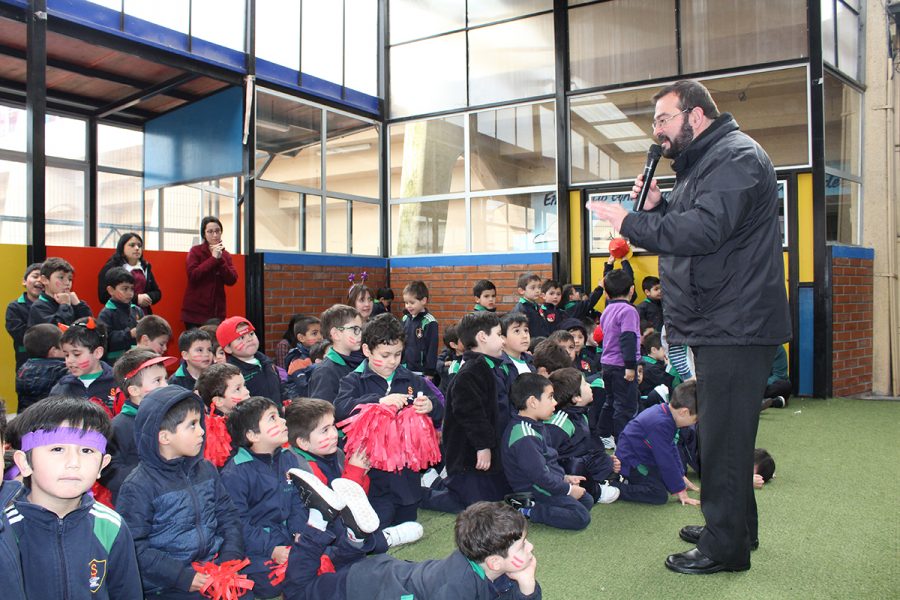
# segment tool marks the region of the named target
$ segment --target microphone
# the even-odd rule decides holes
[[[642,211],[649,191],[651,182],[655,172],[658,163],[662,155],[662,148],[659,144],[654,144],[649,148],[643,174],[643,185],[633,205],[633,211],[638,212]]]

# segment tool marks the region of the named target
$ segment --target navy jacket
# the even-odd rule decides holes
[[[642,356],[643,374],[639,389],[642,396],[646,396],[651,391],[659,385],[664,385],[671,391],[673,387],[674,376],[668,372],[666,363],[658,361],[649,356]]]
[[[139,408],[128,399],[123,405],[121,412],[112,419],[112,434],[108,447],[108,452],[111,456],[110,464],[104,469],[100,481],[111,492],[113,503],[117,500],[119,491],[126,478],[137,466],[139,462],[139,457],[134,432],[135,416]]]
[[[306,368],[312,364],[309,358],[309,349],[302,344],[298,342],[294,347],[289,350],[285,356],[284,361],[283,368],[290,373],[291,371],[291,363],[295,360],[301,361],[295,368],[294,370],[301,370]],[[309,363],[304,362],[309,360]]]
[[[135,434],[140,460],[138,467],[127,477],[119,492],[117,506],[132,532],[145,596],[157,595],[161,598],[202,598],[200,594],[187,592],[196,573],[190,563],[212,561],[215,555],[217,563],[245,557],[240,520],[214,466],[203,458],[202,451],[196,456],[164,460],[159,451],[158,436],[163,418],[168,410],[179,401],[191,396],[191,392],[177,386],[169,386],[155,390],[145,398],[135,418]],[[205,417],[201,411],[200,423],[205,429]]]
[[[28,325],[29,327],[37,324],[46,323],[57,325],[61,323],[68,325],[72,324],[76,320],[80,318],[92,316],[92,311],[85,301],[80,301],[78,305],[73,306],[68,304],[60,305],[52,298],[42,293],[37,301],[32,304],[29,311]]]
[[[137,342],[130,331],[136,327],[138,321],[145,315],[139,306],[132,304],[125,304],[109,298],[96,319],[107,327],[108,342],[105,359],[109,364],[113,364],[126,351],[130,349]]]
[[[564,480],[565,472],[559,464],[557,452],[547,442],[544,436],[545,425],[532,419],[516,415],[509,423],[503,437],[502,451],[504,472],[512,490],[516,492],[529,492],[550,497],[567,496],[571,485]]]
[[[677,493],[685,489],[683,478],[686,471],[677,446],[678,431],[668,404],[657,404],[646,409],[628,423],[620,435],[617,445],[616,456],[622,461],[621,474],[627,478],[633,469],[643,473],[649,465],[657,467],[663,482],[670,493]]]
[[[30,600],[64,598],[74,600],[139,600],[143,597],[131,533],[119,514],[107,507],[98,503],[87,493],[82,495],[80,506],[61,519],[55,513],[25,500],[27,491],[5,511],[17,539],[22,563],[27,567],[24,572],[26,594]],[[8,598],[4,587],[3,598]]]
[[[558,329],[561,322],[569,315],[555,305],[550,303],[544,303],[540,305],[539,312],[546,322],[551,332]]]
[[[28,323],[30,310],[32,303],[28,298],[26,294],[22,293],[18,298],[8,304],[5,317],[5,323],[6,329],[12,338],[15,353],[17,370],[23,364],[28,357],[24,347],[23,337],[29,325]]]
[[[63,358],[30,358],[18,369],[16,377],[16,390],[19,399],[18,406],[19,413],[29,406],[49,396],[51,390],[68,372]]]
[[[12,505],[13,499],[17,497],[22,490],[22,485],[15,481],[5,481],[0,488],[0,588],[3,592],[4,600],[26,600],[24,578],[16,535],[11,527],[5,512],[6,508]]]
[[[402,323],[406,334],[406,338],[403,357],[406,367],[412,371],[431,376],[437,375],[437,361],[439,342],[439,325],[435,317],[426,309],[414,317],[404,311]]]
[[[545,422],[543,432],[547,443],[557,451],[559,460],[563,464],[568,460],[582,456],[602,448],[602,443],[595,442],[590,433],[586,407],[567,406],[563,409],[557,410],[551,418]]]
[[[86,398],[96,398],[112,412],[115,402],[118,387],[111,368],[106,362],[99,362],[102,369],[100,376],[93,380],[87,388],[83,384],[79,378],[71,374],[64,375],[51,390],[51,395],[63,394]]]
[[[651,323],[653,327],[657,332],[661,332],[663,324],[663,311],[661,301],[657,301],[646,298],[636,306],[641,320],[646,321]]]
[[[528,322],[529,331],[532,338],[539,337],[548,337],[555,329],[546,320],[541,313],[541,309],[538,304],[529,301],[522,297],[514,307],[512,312],[520,312],[526,315]]]
[[[598,285],[594,289],[586,300],[574,301],[568,302],[562,309],[567,318],[575,318],[581,320],[587,317],[595,319],[600,315],[595,308],[597,304],[602,298],[604,291],[603,287]],[[622,260],[622,268],[628,271],[632,270],[627,260]],[[604,275],[613,268],[607,262],[604,267]]]
[[[472,351],[466,351],[463,356],[464,363],[450,385],[447,395],[443,428],[444,459],[448,474],[475,472],[477,450],[491,449],[491,464],[489,472],[501,472],[499,444],[501,434],[497,428],[499,417],[496,380],[493,373],[493,367],[500,360]]]
[[[289,449],[280,449],[273,455],[262,455],[253,453],[241,446],[221,470],[221,480],[240,517],[246,553],[251,562],[242,572],[251,577],[255,583],[253,594],[259,598],[277,597],[281,592],[268,581],[269,567],[263,563],[270,560],[275,546],[292,546],[294,533],[301,532],[308,518],[308,513],[296,490],[286,478],[286,471],[297,466],[296,459]]]
[[[114,267],[124,267],[126,262],[123,256],[119,254],[113,254],[101,269],[98,275],[98,298],[101,303],[105,303],[110,297],[106,289],[105,277],[108,270]],[[161,300],[162,293],[156,281],[152,271],[152,265],[142,257],[139,261],[146,280],[146,286],[142,293],[148,294],[154,306]],[[148,314],[153,314],[150,306],[144,311]],[[135,297],[138,295],[136,290]]]
[[[309,397],[326,400],[333,403],[338,393],[341,379],[351,372],[363,362],[364,356],[360,353],[355,352],[348,356],[342,355],[330,347],[323,361],[317,365],[309,378]]]
[[[177,385],[189,390],[193,390],[197,381],[194,378],[189,372],[185,361],[183,359],[179,367],[168,380],[168,385]]]
[[[350,416],[352,409],[361,404],[378,402],[380,398],[390,393],[397,393],[408,394],[411,388],[413,397],[417,397],[420,393],[431,399],[433,406],[430,416],[436,426],[440,424],[443,416],[443,405],[438,399],[432,388],[428,386],[424,379],[403,366],[398,367],[389,384],[384,378],[373,371],[368,366],[368,361],[364,360],[350,373],[341,379],[337,396],[334,400],[336,421],[340,421]]]
[[[280,377],[272,360],[261,352],[255,352],[255,358],[259,361],[259,365],[252,364],[236,358],[232,354],[227,354],[227,362],[239,368],[244,378],[246,386],[251,396],[262,396],[278,403],[284,399]]]

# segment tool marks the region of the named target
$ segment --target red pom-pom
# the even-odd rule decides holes
[[[213,405],[208,416],[206,418],[206,432],[205,441],[204,458],[220,468],[227,462],[230,457],[232,448],[232,441],[225,424],[225,417],[214,414],[215,409]]]
[[[197,572],[209,576],[207,581],[200,590],[201,594],[214,600],[233,600],[243,595],[254,587],[254,582],[238,572],[250,563],[249,559],[233,560],[217,564],[212,562],[202,563],[195,562],[191,565]]]
[[[114,508],[111,491],[103,485],[96,481],[91,488],[91,493],[95,501],[105,505],[110,508]]]
[[[272,586],[279,586],[284,580],[286,576],[286,569],[288,565],[288,561],[287,560],[282,563],[277,563],[273,560],[265,561],[264,565],[269,566],[270,570],[268,578]]]
[[[439,462],[441,457],[437,434],[429,415],[417,413],[413,407],[406,407],[397,414],[398,428],[400,434],[405,466],[415,471],[425,470],[430,466]]]
[[[621,259],[628,255],[630,248],[627,242],[624,238],[615,238],[609,242],[609,252],[615,259]]]
[[[602,345],[604,337],[603,332],[599,324],[595,328],[593,332],[593,339],[598,345]]]
[[[347,455],[352,455],[361,448],[373,468],[389,472],[398,471],[406,467],[416,470],[422,470],[440,461],[440,453],[436,432],[429,416],[417,414],[412,406],[407,406],[398,412],[390,406],[375,403],[358,405],[352,416],[338,424],[347,436],[347,442],[344,450]]]

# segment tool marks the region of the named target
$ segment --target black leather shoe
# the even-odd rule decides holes
[[[690,525],[682,528],[679,532],[679,537],[688,543],[697,544],[705,526],[698,526]],[[758,539],[751,542],[751,551],[758,549],[759,545],[759,541]]]
[[[725,571],[730,572],[745,571],[750,569],[750,564],[734,566],[719,562],[709,558],[703,554],[696,548],[686,552],[675,554],[668,556],[665,562],[665,566],[669,569],[676,572],[686,574],[711,574]]]

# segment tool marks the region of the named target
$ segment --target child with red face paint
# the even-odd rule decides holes
[[[214,364],[200,374],[196,383],[195,390],[209,410],[214,410],[216,414],[227,416],[231,413],[236,405],[251,397],[239,368],[229,364]]]
[[[219,325],[216,332],[217,340],[226,353],[228,363],[240,369],[251,396],[262,396],[277,402],[286,399],[280,377],[272,360],[259,350],[259,340],[254,327],[245,317],[233,316],[228,318]]]
[[[334,402],[342,378],[348,374],[361,363],[364,358],[360,352],[362,325],[362,320],[358,310],[348,305],[335,304],[321,314],[321,333],[325,339],[332,343],[324,358],[309,377],[308,396]]]
[[[60,345],[69,374],[62,377],[51,390],[51,395],[65,395],[90,399],[104,407],[111,418],[120,407],[116,406],[116,396],[119,391],[111,367],[102,361],[105,351],[106,329],[103,324],[95,321],[92,317],[78,320],[66,329],[60,339]]]

